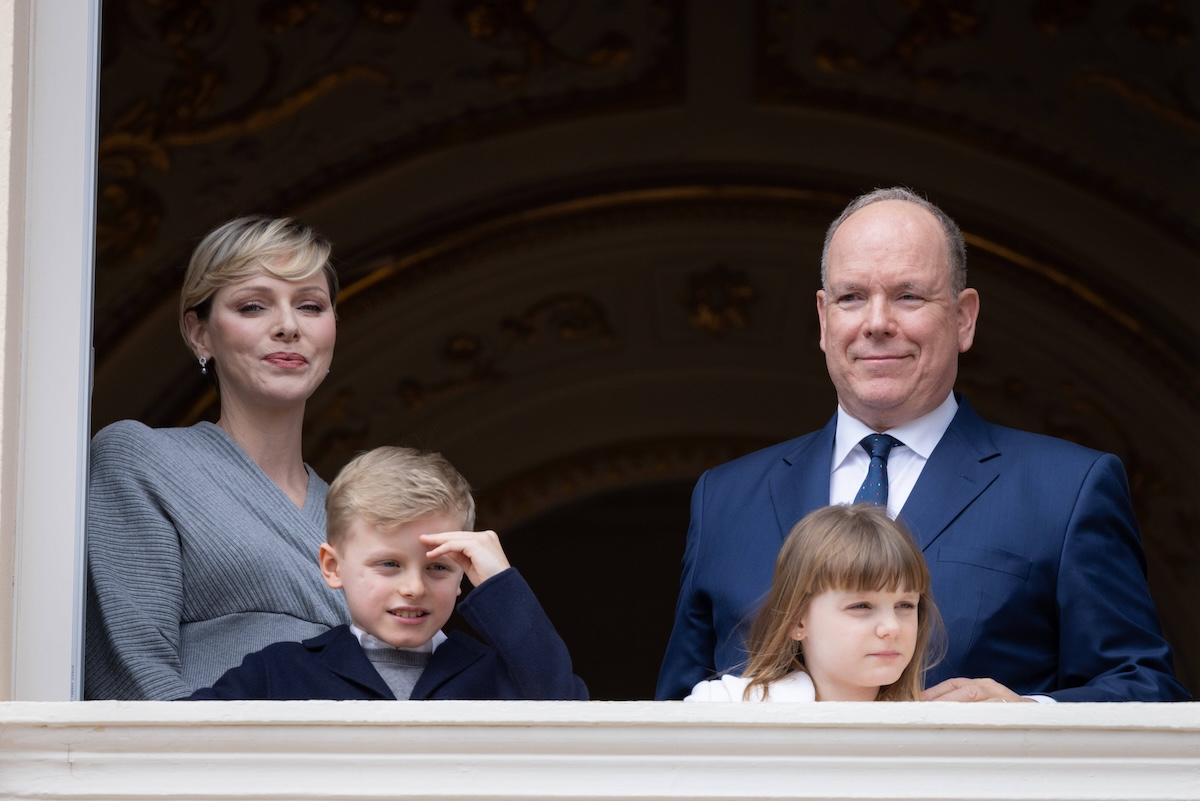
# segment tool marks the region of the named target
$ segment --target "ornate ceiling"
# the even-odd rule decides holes
[[[93,424],[131,416],[155,425],[181,424],[214,413],[214,401],[179,340],[173,314],[182,267],[198,236],[241,212],[295,213],[333,238],[343,283],[335,370],[310,404],[307,458],[328,478],[355,450],[390,441],[443,449],[480,489],[481,523],[516,532],[577,506],[595,519],[595,499],[651,486],[686,486],[707,465],[822,424],[834,405],[816,335],[813,298],[822,230],[852,195],[879,185],[912,184],[957,217],[969,237],[972,282],[984,297],[980,334],[963,364],[960,386],[992,420],[1072,438],[1119,454],[1129,468],[1157,598],[1193,692],[1200,688],[1200,627],[1186,611],[1199,602],[1200,499],[1173,478],[1174,437],[1200,437],[1200,356],[1193,301],[1200,284],[1200,12],[1179,2],[922,0],[686,2],[667,0],[105,0],[101,105]],[[667,568],[644,646],[654,664],[669,617],[687,512],[671,493],[676,530],[637,525],[646,498],[629,502],[627,531]],[[612,688],[609,697],[635,697],[642,688]]]

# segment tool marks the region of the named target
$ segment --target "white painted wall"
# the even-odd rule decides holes
[[[5,246],[3,343],[0,379],[4,400],[0,425],[0,568],[5,579],[4,626],[12,625],[0,642],[5,670],[0,696],[21,700],[64,700],[79,697],[82,595],[82,523],[85,486],[90,370],[99,0],[0,0],[0,51],[12,57],[11,81],[0,99],[0,148],[6,149],[8,191],[1,196],[0,235]]]
[[[13,128],[16,107],[24,103],[23,93],[15,92],[15,87],[26,76],[24,56],[18,54],[15,36],[18,3],[13,0],[0,0],[0,100],[0,165],[8,165],[0,168],[0,255],[5,266],[0,272],[0,700],[10,697],[12,681],[13,593],[16,536],[15,509],[19,396],[17,382],[11,379],[15,365],[19,366],[20,299],[23,256],[21,237],[13,235],[14,216],[13,209],[21,204],[19,193],[14,197],[14,185],[23,171],[23,140],[15,140]]]

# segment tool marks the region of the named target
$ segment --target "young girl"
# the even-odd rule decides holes
[[[941,621],[930,595],[930,575],[921,552],[901,524],[888,518],[883,507],[864,505],[830,506],[813,511],[792,528],[777,558],[771,589],[753,624],[748,639],[749,656],[743,676],[727,675],[697,684],[685,701],[909,701],[921,699],[923,674],[936,660],[930,641],[941,644]]]

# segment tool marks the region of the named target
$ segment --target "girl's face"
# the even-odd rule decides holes
[[[213,296],[209,318],[201,322],[192,311],[184,318],[195,352],[216,361],[223,408],[234,406],[259,409],[303,404],[325,377],[330,366],[336,334],[335,317],[324,273],[296,282],[261,273],[217,289]]]
[[[875,701],[880,687],[896,682],[913,657],[917,638],[919,593],[909,592],[831,590],[815,595],[791,635],[801,643],[805,668],[813,680],[819,701]]]

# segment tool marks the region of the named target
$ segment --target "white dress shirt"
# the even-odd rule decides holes
[[[885,432],[904,444],[893,447],[887,459],[888,491],[887,513],[892,519],[896,518],[916,483],[928,459],[949,426],[959,407],[951,392],[943,403],[921,418],[889,429]],[[830,477],[830,504],[852,504],[866,476],[871,457],[860,443],[865,436],[876,432],[844,411],[839,404]]]
[[[364,649],[391,649],[395,647],[362,630],[352,623],[349,628]],[[419,646],[408,648],[400,648],[395,650],[405,650],[420,653],[432,653],[449,638],[440,630],[434,633],[432,638]]]

